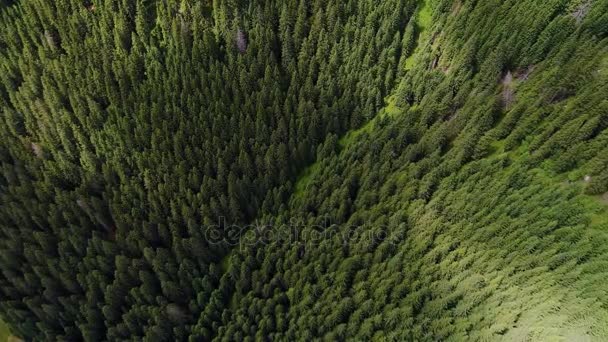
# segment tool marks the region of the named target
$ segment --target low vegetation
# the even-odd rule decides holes
[[[359,340],[372,341],[608,340],[608,104],[608,2],[569,0],[531,1],[409,0],[188,1],[20,1],[0,1],[0,266],[0,316],[23,340],[139,340],[148,341]]]

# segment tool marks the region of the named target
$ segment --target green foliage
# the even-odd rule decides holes
[[[8,340],[11,335],[10,329],[9,328],[4,322],[0,322],[0,341],[8,341]]]
[[[31,1],[0,1],[0,281],[0,312],[15,334],[27,340],[181,340],[487,340],[608,338],[607,275],[608,110],[607,5],[605,1],[394,0],[202,1]],[[252,244],[252,234],[270,231],[274,237]]]

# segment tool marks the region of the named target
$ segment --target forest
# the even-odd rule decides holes
[[[608,0],[161,0],[0,0],[0,339],[34,341],[607,341],[608,333]]]

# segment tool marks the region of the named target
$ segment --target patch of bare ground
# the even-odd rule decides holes
[[[579,25],[580,25],[589,12],[591,8],[591,1],[586,1],[582,3],[572,12],[572,16],[575,20],[578,26]]]
[[[510,108],[515,99],[515,82],[522,82],[527,80],[534,69],[535,65],[530,65],[526,67],[518,69],[513,72],[509,71],[504,75],[501,81],[502,87],[502,99],[503,105],[506,109]]]
[[[516,70],[514,77],[519,81],[527,81],[530,75],[533,71],[535,67],[535,65],[530,65],[526,67]]]
[[[462,3],[461,0],[457,0],[452,4],[451,13],[453,15],[458,15],[462,7]]]
[[[503,88],[502,89],[502,99],[503,105],[505,108],[509,108],[512,104],[514,100],[513,75],[511,71],[508,71],[503,77],[501,83]]]
[[[33,142],[30,145],[32,151],[35,155],[38,158],[42,158],[44,157],[44,153],[43,150],[40,145],[37,144]]]
[[[435,56],[431,64],[431,69],[433,69],[437,68],[439,61],[440,56],[438,55],[436,56]]]

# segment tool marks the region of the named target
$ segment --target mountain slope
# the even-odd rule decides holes
[[[608,240],[608,1],[528,0],[253,1],[219,0],[192,3],[184,1],[19,1],[0,2],[0,136],[0,233],[0,313],[13,332],[28,340],[387,340],[608,340]]]
[[[490,3],[435,3],[433,25],[426,41],[421,42],[417,65],[406,73],[394,98],[401,108],[397,113],[393,103],[389,115],[379,114],[372,124],[339,140],[330,136],[318,151],[316,163],[297,186],[297,194],[277,217],[261,218],[258,239],[243,238],[226,276],[233,303],[221,320],[218,339],[236,339],[253,334],[281,339],[442,340],[604,340],[608,333],[608,289],[605,284],[608,249],[607,157],[608,119],[608,66],[606,33],[590,20],[606,20],[606,3],[595,3],[586,20],[578,24],[566,2],[548,2],[539,6],[524,2]],[[534,11],[535,15],[517,17],[526,11]]]

